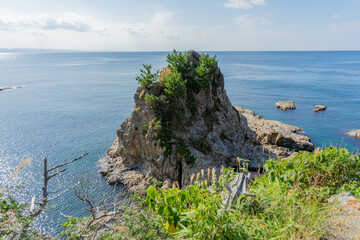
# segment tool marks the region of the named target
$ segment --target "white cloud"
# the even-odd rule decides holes
[[[266,5],[266,4],[265,0],[229,0],[228,2],[224,3],[224,6],[228,8],[245,9],[250,9],[255,5]]]
[[[340,17],[340,15],[336,14],[335,14],[331,17],[334,19],[339,19]]]
[[[65,30],[80,32],[88,32],[93,30],[93,27],[86,21],[86,17],[78,14],[72,13],[64,13],[57,16],[53,16],[44,14],[40,15],[29,15],[25,16],[21,15],[16,15],[4,16],[0,17],[0,30],[7,31],[22,31],[27,30],[31,31],[36,30],[56,30],[60,29]]]

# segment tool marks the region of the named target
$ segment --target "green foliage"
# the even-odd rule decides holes
[[[145,69],[140,69],[140,73],[141,72],[140,76],[137,76],[136,79],[141,86],[146,88],[151,87],[154,82],[156,82],[159,76],[159,70],[158,70],[154,73],[151,72],[151,65],[147,65],[143,64],[143,68]]]
[[[77,232],[78,227],[80,223],[87,220],[87,218],[80,218],[70,217],[72,218],[67,218],[66,222],[60,224],[66,229],[60,233],[63,236],[70,240],[76,240],[81,239],[79,234]]]
[[[360,183],[360,177],[359,173],[360,167],[360,159],[359,155],[353,155],[347,150],[330,147],[322,151],[318,151],[314,153],[306,152],[302,152],[290,160],[281,159],[268,161],[265,166],[266,176],[273,181],[277,179],[290,187],[295,186],[302,188],[318,188],[327,195],[338,193],[342,189],[346,189],[355,194],[358,194]],[[348,187],[352,186],[351,189]]]
[[[127,234],[123,239],[130,239],[149,240],[168,239],[172,239],[171,234],[164,229],[164,222],[161,216],[157,216],[145,211],[141,209],[132,209],[124,211],[123,215]]]
[[[176,188],[167,190],[157,189],[152,186],[148,188],[145,203],[150,208],[158,215],[163,217],[166,222],[166,227],[169,232],[173,232],[178,237],[188,239],[224,239],[225,234],[227,236],[225,239],[244,239],[246,234],[241,227],[242,223],[237,222],[238,219],[232,218],[229,212],[222,208],[222,199],[220,194],[216,192],[211,188],[207,187],[204,183],[199,182],[182,190]],[[230,226],[235,223],[234,219],[238,227],[236,232],[232,230]]]
[[[173,234],[175,238],[186,239],[318,239],[326,236],[326,228],[325,221],[331,217],[332,206],[325,201],[330,195],[343,191],[349,191],[359,197],[360,188],[359,169],[360,160],[358,155],[352,155],[345,149],[330,148],[314,153],[302,152],[292,159],[269,160],[265,165],[266,170],[263,175],[257,178],[249,188],[249,192],[255,194],[255,197],[239,198],[229,210],[225,210],[222,205],[224,189],[234,179],[237,174],[233,169],[223,169],[219,181],[208,187],[204,182],[198,182],[184,189],[175,189],[162,190],[154,186],[148,187],[145,204],[157,216],[163,218],[167,230]]]
[[[155,118],[151,120],[149,124],[153,127],[154,131],[159,131],[157,132],[161,131],[162,128],[161,119],[160,120],[156,118]]]
[[[147,134],[149,127],[149,125],[148,124],[144,124],[142,127],[142,134],[145,135]]]
[[[184,52],[185,53],[179,52],[174,49],[172,54],[168,54],[167,59],[168,64],[169,62],[169,67],[172,73],[173,72],[177,72],[184,76],[185,75],[189,73],[193,68],[193,64],[190,59],[189,57],[190,55],[190,51]]]
[[[26,211],[28,210],[29,206],[28,204],[23,204],[16,201],[14,197],[10,195],[6,196],[1,192],[3,188],[1,188],[0,193],[0,239],[30,239],[38,235],[37,233],[30,229],[30,225],[32,224],[34,219],[26,215]]]
[[[186,91],[186,86],[187,80],[182,78],[181,75],[181,73],[177,72],[171,72],[166,78],[164,93],[169,97],[176,96],[183,96]]]
[[[189,164],[194,164],[194,163],[196,160],[196,158],[192,155],[190,150],[189,148],[183,139],[178,139],[175,146],[176,147],[175,149],[178,156],[179,157],[185,159],[185,161]]]
[[[206,140],[206,136],[203,137],[198,139],[192,138],[190,140],[191,145],[196,149],[201,152],[206,153],[213,151],[210,145]]]
[[[211,58],[212,57],[207,56],[204,54],[202,54],[199,61],[199,65],[196,67],[195,72],[196,73],[194,79],[197,85],[201,88],[209,88],[212,81],[212,76],[216,71],[218,67],[218,62],[216,59],[216,55]]]

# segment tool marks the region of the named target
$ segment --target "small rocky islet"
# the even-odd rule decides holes
[[[314,147],[309,138],[301,134],[302,128],[282,123],[278,121],[266,120],[252,111],[238,106],[233,106],[228,97],[224,88],[224,78],[217,64],[209,65],[209,56],[190,51],[188,66],[192,66],[190,70],[185,70],[180,74],[186,80],[181,93],[169,96],[167,81],[174,81],[175,76],[171,75],[172,62],[161,73],[156,82],[147,87],[139,86],[134,96],[135,105],[130,117],[122,123],[114,142],[107,152],[107,157],[101,160],[102,172],[110,184],[123,184],[132,192],[146,188],[149,184],[149,179],[154,178],[168,186],[176,182],[182,187],[190,184],[190,176],[197,173],[203,169],[214,169],[219,172],[223,167],[237,167],[236,157],[249,160],[248,167],[255,170],[261,168],[268,159],[288,157],[301,150],[312,151]],[[203,71],[205,62],[209,70]]]
[[[297,108],[296,107],[294,101],[280,101],[275,104],[277,108],[278,108],[283,111],[293,110]]]
[[[322,112],[326,110],[328,108],[324,105],[315,105],[313,111],[314,112]]]
[[[360,129],[355,129],[353,130],[352,130],[346,133],[348,134],[348,135],[355,138],[359,138],[360,140]]]

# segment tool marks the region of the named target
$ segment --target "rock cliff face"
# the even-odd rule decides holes
[[[149,183],[149,177],[155,178],[166,185],[178,182],[181,187],[190,183],[190,176],[199,172],[204,168],[206,173],[208,168],[220,171],[221,167],[237,167],[237,157],[250,160],[249,167],[254,168],[262,167],[265,161],[270,158],[285,157],[298,150],[312,150],[313,148],[309,138],[293,133],[302,129],[281,123],[272,124],[239,107],[233,107],[224,88],[224,78],[219,68],[211,74],[211,82],[209,86],[194,90],[191,86],[189,81],[193,78],[194,72],[189,72],[186,92],[181,96],[172,99],[172,103],[168,103],[167,108],[175,108],[172,104],[176,103],[177,114],[169,124],[172,130],[172,137],[165,140],[158,139],[161,131],[156,123],[157,118],[161,113],[155,111],[152,105],[145,103],[146,95],[154,93],[156,86],[148,88],[144,87],[139,87],[134,95],[135,105],[130,117],[122,123],[120,129],[117,130],[117,138],[107,152],[107,157],[101,160],[103,168],[102,174],[107,177],[110,184],[123,184],[131,191],[135,191],[140,188],[145,188]],[[189,57],[193,66],[198,66],[201,56],[192,50]],[[166,67],[160,75],[159,87],[171,70]],[[267,131],[258,132],[257,127],[266,124]]]

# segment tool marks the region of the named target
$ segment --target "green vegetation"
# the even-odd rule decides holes
[[[19,238],[22,239],[30,239],[38,235],[34,231],[30,229],[30,226],[33,222],[34,218],[27,216],[26,212],[29,208],[29,204],[25,204],[19,203],[10,195],[4,196],[1,188],[0,193],[0,238],[11,239]]]
[[[237,173],[232,169],[223,169],[220,176],[216,176],[215,171],[210,174],[208,169],[207,179],[202,182],[195,181],[194,184],[182,189],[175,187],[166,190],[160,189],[161,184],[154,179],[152,180],[155,184],[147,189],[145,200],[135,197],[144,204],[131,210],[122,210],[121,218],[117,224],[120,231],[103,239],[321,239],[327,236],[327,219],[331,218],[334,207],[325,200],[334,194],[345,191],[351,192],[360,199],[360,156],[350,154],[346,149],[330,148],[324,150],[319,149],[313,153],[303,152],[291,159],[270,160],[265,165],[265,172],[254,180],[248,191],[256,197],[241,197],[227,210],[222,204],[226,186],[234,179]]]
[[[175,51],[167,56],[168,67],[160,77],[161,81],[156,81],[157,74],[151,74],[151,66],[144,65],[145,70],[141,70],[141,76],[136,77],[141,86],[148,89],[144,99],[146,104],[148,104],[154,112],[158,120],[154,128],[158,133],[156,140],[160,139],[160,146],[165,148],[165,157],[170,157],[174,148],[176,156],[179,161],[185,160],[189,164],[195,163],[196,158],[192,156],[186,141],[175,136],[174,130],[180,130],[178,126],[191,125],[191,121],[197,116],[197,109],[193,94],[198,92],[203,88],[209,88],[214,79],[214,74],[218,68],[217,63],[216,56],[212,57],[202,54],[198,62],[191,59],[190,51],[182,53]],[[184,106],[192,113],[192,119],[184,119],[183,115],[185,111]],[[180,105],[181,98],[185,98],[186,102],[185,106]],[[205,146],[199,146],[203,148],[209,149]],[[213,117],[213,114],[208,117]]]
[[[164,190],[153,187],[148,188],[145,203],[155,214],[162,217],[168,229],[176,237],[188,239],[298,239],[320,238],[327,232],[323,222],[328,218],[332,207],[324,201],[333,194],[348,190],[360,198],[360,156],[352,155],[345,149],[329,148],[315,153],[303,152],[289,160],[282,159],[268,161],[265,166],[265,171],[264,175],[256,179],[248,191],[257,195],[253,198],[244,198],[242,202],[236,202],[228,212],[222,206],[222,198],[225,184],[230,182],[236,174],[233,170],[224,169],[223,174],[218,182],[210,186],[203,182],[198,182],[184,189],[174,189]]]
[[[140,69],[141,74],[139,75],[141,76],[137,76],[136,79],[141,86],[146,88],[151,87],[153,83],[157,80],[159,75],[159,71],[154,72],[156,73],[151,73],[151,65],[147,65],[143,64],[144,69]]]

